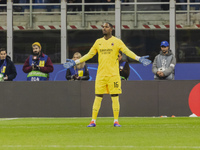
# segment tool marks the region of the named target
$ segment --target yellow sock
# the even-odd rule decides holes
[[[118,120],[120,108],[119,100],[119,96],[114,96],[116,97],[111,97],[112,99],[112,106],[113,110],[114,120]]]
[[[93,104],[92,118],[92,120],[96,120],[96,119],[98,115],[99,110],[101,106],[102,97],[100,97],[96,96]]]

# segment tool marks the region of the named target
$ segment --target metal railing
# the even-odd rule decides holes
[[[137,26],[137,16],[138,14],[151,13],[169,13],[169,10],[161,10],[153,11],[155,10],[147,11],[149,10],[144,11],[138,10],[138,6],[147,5],[169,5],[169,2],[139,2],[136,0],[134,1],[136,2],[123,3],[119,4],[122,6],[129,5],[134,7],[134,11],[123,11],[122,9],[121,13],[128,14],[126,13],[130,13],[134,14],[134,21],[135,19],[134,25]],[[13,14],[29,14],[30,18],[30,28],[32,28],[32,15],[37,14],[61,14],[61,12],[57,11],[59,12],[33,12],[33,6],[61,6],[62,3],[32,3],[32,0],[30,0],[30,3],[24,3],[16,4],[18,3],[13,3],[13,6],[17,6],[24,7],[28,6],[29,8],[29,12],[13,12]],[[85,14],[93,14],[97,12],[95,11],[85,11],[85,6],[90,6],[94,5],[101,6],[105,5],[106,6],[111,5],[115,5],[115,3],[84,3],[84,0],[82,0],[82,3],[66,3],[67,6],[81,6],[81,11],[72,12],[68,12],[67,10],[67,14],[74,14],[74,13],[83,15],[82,16],[82,25],[84,28],[85,24]],[[190,5],[191,5],[195,6],[200,5],[200,3],[191,3],[190,0],[187,0],[187,3],[175,3],[176,6],[180,6],[187,5],[187,10],[176,10],[176,13],[186,13],[187,15],[187,25],[190,25],[190,17],[191,19],[190,13],[195,13],[200,12],[200,10],[192,10],[190,9]],[[107,13],[113,14],[116,12],[114,11],[107,11]],[[6,4],[1,4],[0,7],[7,6]],[[7,12],[0,12],[0,14],[7,14]],[[104,13],[106,12],[100,11],[97,13]]]
[[[138,20],[137,18],[138,14],[151,13],[165,13],[169,14],[170,28],[170,45],[172,50],[174,50],[174,55],[175,53],[175,34],[176,26],[175,28],[176,20],[176,13],[187,13],[187,23],[189,26],[190,22],[190,13],[200,12],[199,10],[190,10],[190,5],[200,5],[200,3],[192,3],[191,4],[189,0],[187,0],[187,3],[178,3],[177,4],[175,0],[170,0],[170,2],[139,2],[136,0],[133,2],[125,3],[121,3],[121,1],[120,0],[116,0],[115,3],[86,3],[82,0],[82,3],[67,3],[66,0],[61,0],[61,3],[50,3],[52,4],[46,3],[32,3],[32,0],[30,0],[30,3],[25,3],[21,4],[12,3],[11,0],[8,0],[7,5],[0,5],[0,7],[7,6],[7,12],[0,12],[0,15],[3,15],[7,14],[7,47],[8,53],[11,57],[12,59],[13,51],[13,15],[20,14],[29,14],[30,18],[30,23],[29,28],[33,28],[33,15],[38,14],[60,14],[61,20],[61,63],[65,62],[66,58],[67,56],[68,58],[68,51],[66,52],[67,46],[67,24],[67,15],[76,13],[77,14],[81,14],[81,24],[84,28],[85,24],[85,15],[88,14],[93,14],[98,12],[96,11],[85,11],[85,6],[96,5],[102,5],[100,6],[107,5],[113,5],[115,6],[114,11],[106,11],[106,13],[114,14],[115,16],[115,35],[119,38],[121,38],[121,15],[123,14],[130,13],[134,14],[134,26],[138,26]],[[138,7],[144,5],[162,5],[160,4],[169,5],[169,10],[164,10],[162,11],[158,10],[146,11],[142,10],[138,10]],[[47,12],[45,11],[41,12],[37,12],[33,11],[33,6],[60,6],[60,10],[56,12]],[[29,12],[13,12],[13,6],[28,6],[29,8]],[[67,11],[67,6],[81,6],[81,11],[71,12]],[[133,11],[125,11],[121,10],[121,6],[123,6],[124,5],[133,5],[134,9]],[[176,10],[176,6],[177,6],[181,5],[187,5],[187,10]],[[98,11],[99,14],[104,13],[105,15],[105,11]]]
[[[144,10],[138,10],[138,6],[147,5],[155,5],[153,6],[160,5],[168,5],[171,3],[169,2],[138,2],[138,0],[135,0],[135,2],[125,2],[119,4],[122,6],[128,5],[134,7],[134,11],[121,11],[122,14],[134,14],[134,18],[135,22],[134,21],[134,26],[137,26],[138,24],[137,20],[137,16],[138,14],[153,13],[151,14],[158,13],[169,13],[169,10]],[[33,21],[33,15],[36,14],[61,14],[61,12],[60,11],[54,12],[49,12],[45,11],[41,12],[33,12],[33,6],[61,6],[62,3],[33,3],[32,0],[30,0],[30,3],[24,3],[16,4],[18,3],[13,3],[13,6],[17,6],[24,7],[28,6],[29,8],[29,12],[13,12],[13,14],[28,14],[30,17],[30,27],[28,28],[32,28],[33,26],[32,19]],[[81,6],[81,11],[71,12],[67,11],[67,14],[81,14],[82,17],[81,22],[82,26],[85,27],[85,15],[88,14],[94,14],[98,12],[96,11],[85,11],[85,6],[93,6],[94,4],[97,6],[104,6],[115,5],[117,3],[87,3],[83,2],[86,0],[82,0],[82,3],[66,3],[67,6]],[[191,10],[190,5],[191,5],[195,6],[200,5],[200,1],[199,3],[193,3],[189,1],[191,0],[187,0],[187,3],[176,3],[176,1],[175,0],[175,5],[177,6],[181,6],[186,5],[188,9],[184,10],[176,10],[176,13],[186,13],[187,15],[187,25],[190,25],[191,13],[195,13],[200,12],[200,10]],[[113,14],[115,13],[114,9],[113,11],[107,11],[105,12],[109,14]],[[106,13],[103,11],[98,11],[99,15],[100,14]],[[8,6],[5,4],[1,4],[0,6],[2,7],[4,6]],[[7,14],[7,12],[0,12],[0,14]]]

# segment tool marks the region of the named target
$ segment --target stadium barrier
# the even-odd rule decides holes
[[[47,82],[0,82],[0,118],[21,117],[90,117],[95,94],[94,93],[94,81],[89,82],[85,81],[51,81]],[[197,80],[192,80],[188,81],[122,81],[122,85],[123,93],[120,97],[120,103],[121,107],[120,116],[125,116],[129,117],[138,116],[158,116],[165,115],[169,116],[173,115],[178,116],[188,116],[192,113],[189,108],[188,101],[189,94],[191,90],[199,81]],[[102,102],[102,106],[99,113],[99,116],[106,116],[104,117],[112,116],[111,100],[109,95],[104,95],[104,98]]]

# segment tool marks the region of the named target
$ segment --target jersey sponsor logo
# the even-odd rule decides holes
[[[113,46],[114,46],[114,43],[110,44]]]
[[[114,82],[114,88],[118,88],[119,86],[118,82]]]
[[[100,52],[103,54],[109,54],[114,50],[112,49],[100,49]]]

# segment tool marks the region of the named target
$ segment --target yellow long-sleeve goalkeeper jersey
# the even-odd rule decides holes
[[[138,56],[127,48],[123,42],[119,39],[113,36],[107,40],[104,37],[96,40],[96,41],[88,53],[81,58],[80,59],[80,63],[84,62],[90,59],[98,52],[98,64],[99,62],[97,73],[98,76],[110,76],[119,75],[119,64],[118,57],[119,51],[121,51],[128,56],[133,59],[138,60]]]

